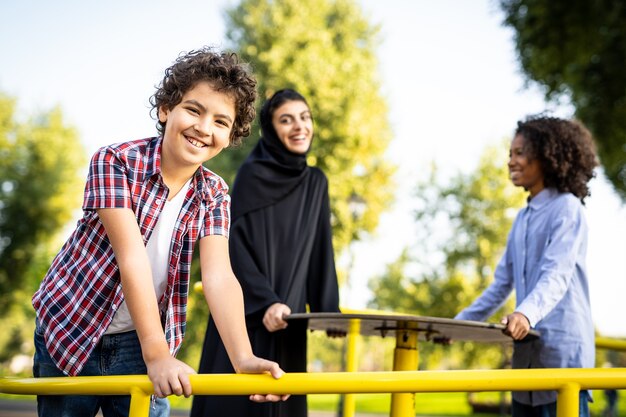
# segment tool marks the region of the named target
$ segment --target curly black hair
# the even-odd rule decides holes
[[[582,203],[589,194],[588,181],[595,176],[594,168],[598,165],[594,142],[591,133],[580,121],[563,119],[541,115],[535,115],[517,123],[516,135],[521,135],[525,141],[529,158],[539,161],[544,177],[544,186],[555,188],[561,192],[570,192],[580,199]]]
[[[257,96],[256,88],[257,82],[249,70],[248,65],[240,61],[235,53],[217,52],[211,47],[205,47],[200,49],[181,54],[170,67],[165,70],[164,76],[155,93],[150,99],[151,107],[151,114],[158,116],[158,109],[163,108],[170,110],[182,101],[182,97],[199,82],[207,81],[216,90],[225,93],[234,99],[236,115],[230,138],[230,145],[236,146],[242,143],[243,138],[249,136],[252,122],[256,116],[255,103]],[[161,135],[165,132],[165,123],[155,117],[157,121],[157,129]]]

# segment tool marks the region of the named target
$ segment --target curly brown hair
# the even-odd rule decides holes
[[[249,136],[252,122],[256,116],[255,103],[257,97],[256,86],[256,80],[249,70],[247,65],[241,62],[235,53],[223,52],[216,52],[211,46],[181,54],[170,67],[165,70],[163,78],[156,91],[150,100],[152,106],[151,114],[158,115],[158,108],[164,108],[170,110],[182,101],[184,94],[201,82],[206,81],[216,90],[225,93],[234,99],[236,115],[233,125],[230,138],[230,145],[235,146],[241,144],[243,138]],[[157,129],[160,134],[164,133],[166,124],[155,117],[157,121]]]
[[[594,143],[591,133],[580,121],[563,119],[541,115],[535,115],[518,122],[515,134],[524,137],[529,157],[539,162],[544,176],[544,186],[555,188],[561,192],[570,192],[580,199],[584,204],[584,199],[591,194],[587,184],[595,175],[594,169],[598,164]]]

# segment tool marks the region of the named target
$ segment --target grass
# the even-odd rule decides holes
[[[416,415],[468,416],[471,415],[471,409],[467,401],[467,394],[463,393],[420,393],[415,395],[415,405]],[[356,411],[361,413],[389,415],[391,394],[355,394]],[[310,395],[308,401],[310,410],[329,411],[334,411],[338,409],[339,395],[335,394],[320,394],[318,395]]]
[[[418,393],[415,397],[415,404],[416,416],[424,415],[433,416],[459,417],[464,416],[483,417],[499,415],[497,413],[490,414],[480,413],[473,414],[472,409],[468,402],[468,393]],[[362,413],[389,415],[390,399],[390,394],[356,394],[356,411]],[[309,395],[309,406],[310,410],[329,411],[334,411],[338,409],[339,394],[326,394],[322,395]],[[593,416],[602,416],[606,403],[603,391],[593,391],[594,402],[590,404],[590,409]],[[476,399],[482,402],[492,402],[497,404],[500,399],[500,392],[486,392],[476,394]],[[626,417],[626,391],[620,391],[618,406],[618,417]]]

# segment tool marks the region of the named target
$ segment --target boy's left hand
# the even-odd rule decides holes
[[[168,355],[158,359],[147,361],[148,375],[153,384],[156,396],[162,398],[172,395],[183,395],[186,397],[192,396],[192,388],[189,379],[189,375],[197,373],[193,369],[181,361]]]
[[[284,375],[284,371],[279,366],[276,362],[263,359],[253,356],[254,357],[240,361],[237,367],[237,373],[249,373],[253,374],[264,373],[269,373],[276,379],[278,379]],[[266,402],[273,402],[284,401],[288,399],[291,395],[265,394],[253,394],[248,398],[252,401],[261,403]]]

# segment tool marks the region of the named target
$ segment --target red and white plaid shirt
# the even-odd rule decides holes
[[[59,369],[68,375],[77,375],[111,322],[117,309],[123,300],[119,270],[104,228],[95,210],[102,208],[130,208],[134,211],[145,244],[149,239],[167,198],[168,190],[161,178],[161,138],[149,138],[109,146],[99,149],[92,158],[84,195],[83,216],[55,259],[32,300],[50,354]],[[196,172],[191,182],[175,227],[170,254],[167,290],[158,304],[167,307],[161,312],[166,337],[172,355],[177,353],[185,333],[187,296],[193,248],[197,240],[207,235],[221,235],[228,237],[230,218],[230,200],[226,183],[218,176],[202,166]]]

